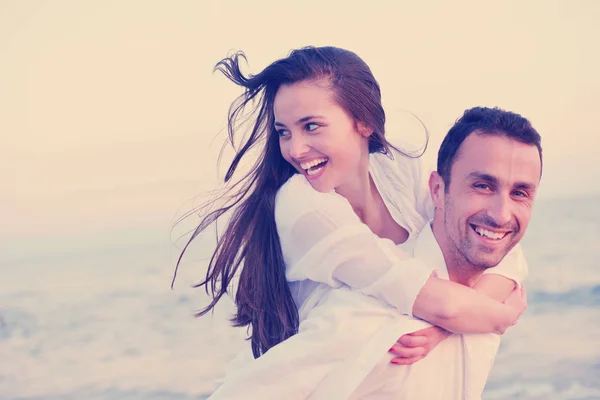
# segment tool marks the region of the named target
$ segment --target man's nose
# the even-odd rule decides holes
[[[493,218],[496,223],[501,227],[507,224],[511,221],[512,217],[511,200],[509,195],[498,193],[495,197],[493,202],[488,210],[488,215]]]

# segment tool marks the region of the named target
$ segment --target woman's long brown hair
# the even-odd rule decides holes
[[[226,213],[231,212],[231,217],[222,235],[218,238],[216,248],[210,260],[205,279],[196,286],[205,288],[212,298],[210,304],[198,312],[198,317],[208,313],[226,293],[241,266],[235,301],[237,312],[232,319],[234,327],[251,326],[251,342],[254,358],[258,357],[274,346],[296,333],[299,325],[298,312],[285,277],[285,265],[275,221],[275,200],[278,190],[296,171],[281,155],[278,136],[274,129],[273,103],[279,86],[307,80],[328,78],[336,101],[357,120],[374,129],[369,141],[369,152],[389,153],[392,147],[384,138],[385,113],[381,103],[380,88],[366,63],[352,52],[334,47],[309,47],[292,51],[288,57],[274,62],[258,74],[245,76],[240,69],[240,61],[246,57],[240,52],[220,61],[215,68],[236,84],[244,88],[244,92],[230,107],[228,121],[229,141],[233,144],[240,128],[249,122],[253,124],[250,134],[243,140],[225,176],[225,182],[230,185],[225,206],[205,214],[181,253],[177,263],[177,269],[188,246],[197,236]],[[249,150],[260,144],[264,145],[264,150],[248,173],[234,183],[230,182],[240,162]]]

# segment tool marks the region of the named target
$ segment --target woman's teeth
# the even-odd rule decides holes
[[[320,172],[323,168],[325,166],[322,166],[315,169],[311,169],[307,170],[307,174],[311,176],[316,174]]]
[[[315,159],[310,161],[304,162],[300,164],[301,168],[306,171],[308,175],[314,175],[321,171],[328,160],[327,158],[318,158],[320,159]]]

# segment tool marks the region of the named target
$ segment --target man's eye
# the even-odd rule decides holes
[[[526,197],[524,198],[528,197],[528,194],[525,192],[518,190],[517,191],[513,191],[513,195],[519,197]]]
[[[479,184],[475,184],[474,187],[480,189],[485,190],[489,190],[491,189],[489,185],[484,183],[477,183]]]

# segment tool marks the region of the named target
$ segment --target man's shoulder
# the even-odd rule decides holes
[[[448,279],[448,274],[444,256],[435,236],[433,232],[432,225],[433,221],[428,221],[421,229],[415,238],[413,253],[413,257],[418,258],[431,268],[436,270],[439,278]]]
[[[426,221],[414,234],[414,239],[413,252],[416,258],[416,253],[426,252],[432,248],[440,248],[436,240],[431,227],[432,221]]]

